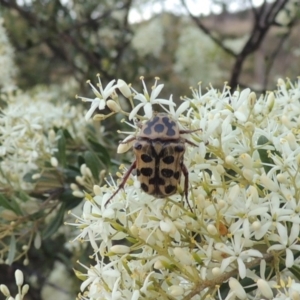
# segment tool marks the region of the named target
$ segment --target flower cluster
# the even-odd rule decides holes
[[[5,187],[11,189],[28,191],[32,189],[33,183],[24,181],[24,176],[29,173],[39,172],[45,161],[49,161],[54,166],[56,161],[53,157],[57,152],[57,143],[58,137],[54,129],[59,128],[65,128],[74,138],[82,136],[82,140],[84,134],[81,128],[85,126],[84,120],[80,120],[79,116],[82,115],[82,108],[73,106],[68,103],[60,104],[56,104],[51,101],[57,97],[54,87],[46,92],[37,90],[30,95],[19,91],[15,94],[11,93],[3,94],[2,97],[8,105],[0,111],[0,159],[0,167],[2,171],[0,175],[0,184],[3,189]],[[35,174],[34,179],[38,178],[40,174]],[[41,112],[46,112],[42,115],[41,116]]]
[[[11,296],[11,294],[7,286],[3,284],[0,285],[0,290],[7,300],[20,300],[24,299],[25,295],[27,294],[29,290],[29,286],[28,284],[24,284],[24,276],[22,272],[19,269],[15,271],[15,278],[16,284],[18,288],[18,293],[15,298]]]
[[[130,176],[124,188],[108,204],[104,205],[120,183],[110,182],[105,187],[94,186],[94,196],[87,194],[83,212],[75,224],[81,231],[77,238],[89,241],[94,250],[94,264],[89,267],[83,266],[87,272],[77,272],[78,277],[84,280],[81,286],[82,299],[281,299],[298,299],[300,291],[299,277],[300,231],[300,172],[300,79],[296,82],[278,80],[278,89],[259,97],[248,89],[232,92],[226,84],[221,92],[211,87],[203,94],[200,87],[192,90],[192,97],[184,98],[176,111],[172,96],[168,99],[160,99],[159,94],[163,86],[156,80],[150,94],[142,78],[143,92],[139,92],[121,80],[111,82],[105,89],[99,80],[100,92],[92,86],[96,99],[83,99],[92,102],[88,118],[97,107],[103,109],[106,103],[112,113],[99,115],[104,119],[116,113],[122,114],[130,120],[137,118],[142,122],[151,118],[156,105],[176,119],[182,129],[202,129],[188,136],[198,147],[187,146],[184,162],[189,172],[189,197],[190,210],[182,195],[182,188],[178,186],[178,193],[165,199],[157,199],[144,193],[135,175]],[[121,96],[127,98],[131,108],[129,112],[121,107]],[[125,140],[132,139],[138,132],[138,126],[132,124],[133,130]],[[119,153],[129,149],[129,145],[121,144]]]
[[[180,77],[183,77],[190,84],[194,83],[195,78],[203,78],[203,82],[208,83],[206,81],[207,77],[211,80],[219,82],[222,78],[227,78],[228,76],[226,69],[221,67],[224,60],[229,62],[231,58],[213,42],[211,38],[198,29],[193,23],[191,24],[185,20],[186,21],[182,21],[178,43],[175,54],[175,63],[173,67],[174,72]]]
[[[0,94],[5,103],[0,111],[0,185],[1,205],[0,209],[2,246],[0,250],[0,262],[10,264],[15,260],[25,257],[23,264],[29,264],[27,253],[31,246],[40,247],[42,238],[40,230],[55,217],[60,206],[55,201],[61,199],[56,191],[60,191],[63,183],[58,177],[64,172],[58,160],[59,154],[58,144],[61,138],[59,132],[67,132],[73,144],[85,141],[84,131],[86,124],[85,120],[79,117],[83,115],[83,108],[66,102],[62,104],[55,103],[54,99],[58,99],[62,95],[64,86],[58,87],[52,86],[47,89],[38,87],[27,93],[17,90]],[[50,201],[40,201],[48,196]],[[37,212],[41,212],[37,217]]]
[[[11,90],[15,88],[14,78],[17,72],[17,69],[14,62],[14,51],[9,41],[8,36],[4,27],[4,20],[1,16],[0,19],[0,90],[7,90],[5,91]]]
[[[140,25],[136,30],[135,34],[133,37],[131,42],[132,46],[137,52],[140,57],[144,57],[151,54],[155,57],[159,57],[164,46],[165,39],[164,38],[164,26],[162,20],[159,18],[154,18],[145,24]]]

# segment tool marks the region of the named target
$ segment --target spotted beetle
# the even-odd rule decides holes
[[[181,134],[192,133],[201,129],[191,130],[180,130],[177,122],[170,116],[164,113],[157,113],[149,120],[140,126],[140,131],[137,136],[123,143],[126,143],[135,140],[133,147],[136,159],[131,165],[125,174],[120,184],[117,189],[110,198],[106,201],[105,205],[122,189],[133,170],[136,169],[137,178],[140,182],[142,191],[157,198],[164,198],[175,194],[177,190],[177,186],[180,182],[181,174],[185,176],[184,187],[184,191],[185,197],[190,209],[191,209],[188,199],[188,170],[184,164],[185,142],[195,147],[197,145],[181,136]]]

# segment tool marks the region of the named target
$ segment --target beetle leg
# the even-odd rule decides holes
[[[184,142],[192,146],[193,146],[197,147],[198,145],[186,139],[184,139]]]
[[[188,134],[198,131],[202,131],[202,129],[200,128],[192,130],[180,130],[179,133],[182,134]]]
[[[181,135],[182,134],[187,134],[198,131],[202,131],[202,129],[198,128],[200,129],[190,130],[181,130],[179,131]],[[192,146],[196,146],[194,147],[198,146],[198,145],[184,138],[183,139],[185,143],[187,143]]]
[[[133,170],[136,168],[136,161],[134,161],[129,168],[126,173],[125,173],[123,178],[121,182],[116,190],[112,195],[106,202],[104,205],[104,207],[108,204],[115,195],[122,189],[123,189],[125,184]]]
[[[185,178],[184,183],[184,192],[186,200],[187,203],[191,211],[192,213],[193,211],[189,203],[188,198],[188,189],[189,179],[189,175],[187,167],[183,164],[182,163],[181,169],[183,174]]]
[[[119,144],[125,144],[129,143],[137,138],[135,137],[133,137],[129,139],[124,141],[120,141]]]

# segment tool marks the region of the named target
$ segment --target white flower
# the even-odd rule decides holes
[[[215,248],[220,251],[229,255],[229,257],[225,258],[222,262],[221,267],[221,271],[223,272],[227,270],[228,272],[228,268],[232,263],[236,261],[238,265],[239,274],[242,279],[245,278],[246,274],[246,267],[244,262],[247,258],[247,260],[252,257],[262,257],[262,254],[257,250],[251,249],[247,250],[243,250],[243,245],[242,238],[240,234],[235,234],[232,240],[231,241],[232,245],[228,245],[221,243],[217,243],[215,244]]]
[[[273,297],[273,293],[272,290],[269,285],[267,281],[262,279],[258,279],[257,282],[258,289],[259,289],[263,296],[269,299],[271,299]]]
[[[78,96],[76,96],[82,100],[82,101],[87,102],[91,102],[91,106],[87,113],[86,112],[85,118],[86,120],[90,119],[90,118],[96,109],[102,110],[105,108],[107,99],[112,95],[115,90],[117,86],[118,85],[114,85],[115,80],[110,81],[104,89],[103,88],[100,78],[100,75],[97,75],[98,79],[98,83],[97,85],[99,89],[99,92],[89,80],[88,83],[91,86],[92,90],[96,97],[94,99]]]
[[[285,226],[281,225],[282,226],[277,226],[278,231],[278,235],[276,235],[276,240],[281,244],[275,244],[271,246],[268,248],[268,252],[275,251],[279,251],[284,250],[286,255],[285,262],[286,260],[285,265],[289,268],[293,266],[294,262],[294,258],[293,251],[291,250],[300,251],[299,239],[298,238],[300,229],[300,225],[297,223],[293,223],[291,228],[290,231],[290,235],[288,236],[288,230]]]
[[[229,285],[231,289],[238,298],[239,299],[247,299],[247,295],[243,287],[239,282],[239,281],[234,278],[230,278],[229,281]]]
[[[157,98],[162,89],[163,89],[164,85],[162,84],[157,85],[158,81],[158,78],[156,78],[155,83],[149,96],[149,93],[145,84],[143,77],[141,77],[142,83],[144,88],[143,93],[139,93],[135,90],[133,89],[135,93],[134,99],[135,99],[141,102],[141,103],[136,106],[131,112],[129,116],[129,120],[132,120],[139,110],[143,107],[145,115],[149,120],[152,117],[153,113],[152,105],[155,104],[162,104],[169,105],[170,101],[165,99]]]
[[[127,98],[131,97],[132,93],[129,86],[128,85],[124,80],[120,79],[118,79],[117,83],[117,87],[123,95],[123,96]]]
[[[192,203],[193,211],[188,210],[185,200],[180,193],[161,199],[144,193],[140,187],[140,178],[131,173],[122,189],[105,208],[105,202],[119,185],[111,179],[112,185],[102,187],[84,204],[82,216],[76,225],[82,232],[77,238],[89,240],[94,250],[95,266],[88,268],[87,276],[86,285],[89,299],[97,298],[112,299],[112,295],[123,299],[155,298],[171,294],[175,297],[192,297],[199,300],[211,295],[217,299],[222,299],[220,289],[216,295],[215,287],[229,280],[230,290],[225,299],[271,298],[278,299],[295,298],[299,288],[297,283],[290,281],[285,283],[287,276],[294,276],[287,268],[299,264],[295,254],[300,251],[299,236],[300,219],[298,197],[299,184],[300,142],[295,130],[300,122],[300,79],[297,85],[280,83],[278,91],[258,98],[248,89],[232,94],[225,83],[222,93],[212,87],[205,93],[194,90],[192,98],[185,97],[176,111],[172,95],[167,99],[158,99],[162,86],[155,83],[152,93],[148,93],[143,80],[144,91],[141,95],[131,88],[139,102],[129,118],[136,116],[139,109],[144,110],[141,120],[152,117],[153,104],[158,104],[179,123],[180,128],[188,126],[202,129],[201,138],[196,132],[194,141],[201,141],[198,149],[186,145],[184,163],[189,173],[188,200]],[[256,284],[251,285],[251,295],[241,279],[251,277]],[[266,271],[270,268],[280,268],[275,277]],[[134,141],[134,132],[126,132],[128,141]],[[121,239],[127,239],[131,245],[122,245]],[[184,182],[180,182],[177,191],[182,192]],[[200,281],[205,282],[205,288],[199,289]],[[120,109],[119,114],[129,115]],[[286,267],[282,268],[282,256]],[[125,92],[129,96],[128,85]],[[127,168],[121,168],[122,172],[126,172]]]

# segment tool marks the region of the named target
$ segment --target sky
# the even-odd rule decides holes
[[[132,9],[129,15],[130,22],[138,22],[149,19],[153,14],[157,14],[163,11],[169,11],[180,14],[184,13],[184,10],[180,0],[166,0],[162,1],[155,1],[154,4],[152,0],[150,5],[144,5],[139,9]],[[211,13],[217,14],[221,12],[220,5],[212,5],[212,0],[186,0],[186,1],[191,12],[195,15],[203,14],[204,15],[208,15]],[[229,10],[232,12],[240,10],[250,6],[250,1],[241,0],[232,1]],[[261,5],[265,1],[261,0],[252,0],[254,5],[257,6]],[[245,5],[245,2],[249,2],[248,6]]]
[[[172,12],[178,14],[182,14],[186,12],[181,3],[181,0],[149,0],[148,4],[138,4],[148,2],[136,0],[134,5],[136,6],[140,5],[140,8],[132,8],[129,14],[129,21],[132,23],[138,22],[149,19],[154,15],[160,13],[164,11]],[[217,14],[221,12],[220,5],[212,5],[212,0],[185,0],[191,12],[195,15],[203,14],[204,15],[208,15],[211,13]],[[228,9],[232,12],[247,8],[245,3],[249,3],[248,7],[250,6],[250,2],[252,1],[255,6],[261,5],[265,0],[239,0],[234,1],[230,0],[231,3]],[[31,3],[33,0],[17,0],[17,4],[22,4]],[[60,0],[62,4],[67,4],[70,0]],[[269,3],[275,0],[269,0]]]

